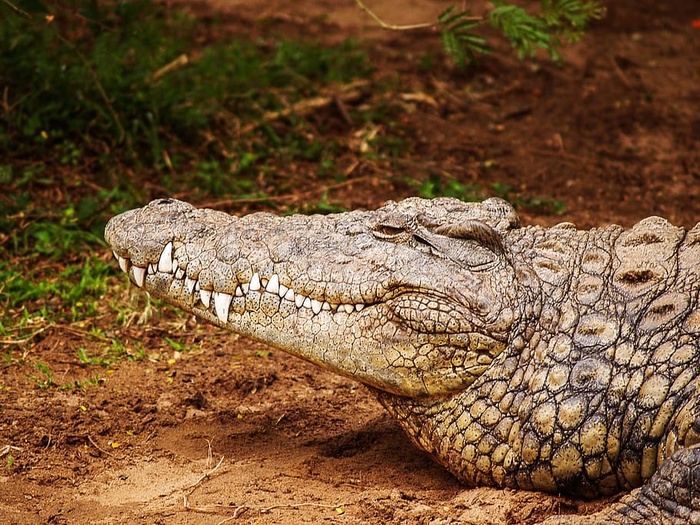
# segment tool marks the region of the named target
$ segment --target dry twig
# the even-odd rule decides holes
[[[165,75],[185,65],[189,62],[189,57],[185,54],[181,54],[181,55],[169,63],[159,69],[152,74],[150,78],[150,82],[155,82]]]
[[[620,67],[615,57],[610,55],[610,61],[613,67],[613,71],[621,82],[627,89],[631,89],[633,87],[632,84]]]
[[[21,339],[8,339],[0,340],[0,345],[21,345],[26,343],[34,339],[38,335],[53,325],[48,325],[38,329],[27,336]]]
[[[383,20],[366,6],[362,0],[355,0],[358,7],[364,11],[379,24],[382,28],[386,29],[399,31],[421,29],[434,27],[436,24],[427,22],[407,25],[397,25],[388,23]]]
[[[261,120],[256,122],[251,123],[241,128],[240,133],[245,134],[249,133],[259,127],[264,123],[272,122],[292,115],[301,116],[306,116],[316,110],[334,104],[351,102],[360,98],[363,94],[363,90],[369,83],[365,80],[359,80],[344,86],[340,92],[305,99],[291,105],[286,108],[279,111],[271,111],[264,113]]]
[[[98,451],[107,456],[111,457],[115,457],[113,454],[107,451],[102,449],[92,438],[90,435],[86,436],[89,441]]]
[[[15,11],[28,18],[31,19],[31,16],[25,11],[21,9],[14,4],[8,0],[3,0],[3,2]]]
[[[16,451],[18,452],[22,450],[22,448],[20,447],[10,445],[6,445],[1,448],[0,449],[0,458],[11,453],[12,451]]]
[[[188,498],[194,491],[203,481],[207,479],[215,472],[220,468],[225,458],[226,457],[222,455],[217,464],[211,469],[205,472],[190,486],[188,491],[183,497],[183,504],[184,508],[188,509],[193,510],[189,505]],[[211,462],[212,456],[212,451],[211,442],[208,442],[207,461],[208,466]]]
[[[310,195],[318,193],[323,193],[360,182],[371,180],[375,178],[374,176],[364,176],[351,179],[335,184],[327,185],[304,192],[292,194],[273,196],[250,198],[230,199],[205,203],[201,203],[201,207],[208,208],[218,208],[235,204],[246,204],[262,202],[281,202],[297,200],[302,200]],[[351,173],[356,168],[358,163],[353,163],[346,172]]]
[[[224,510],[234,510],[232,515],[218,522],[217,525],[221,525],[234,520],[241,516],[247,510],[257,511],[261,514],[265,514],[277,509],[293,509],[305,507],[310,507],[334,509],[338,509],[349,505],[348,503],[328,504],[309,502],[304,502],[300,503],[278,504],[265,507],[261,506],[245,505],[232,505],[216,504],[203,507],[187,507],[187,509],[195,512],[209,514],[218,513]]]

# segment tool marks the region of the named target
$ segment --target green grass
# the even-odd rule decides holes
[[[97,366],[104,368],[109,368],[115,364],[125,360],[130,361],[141,361],[147,358],[146,353],[139,342],[135,342],[135,347],[132,349],[127,348],[119,339],[110,339],[99,332],[94,335],[101,340],[110,342],[99,346],[99,353],[96,355],[90,355],[85,347],[78,348],[75,352],[78,362],[84,367]]]
[[[36,370],[36,375],[30,374],[27,376],[41,389],[48,389],[57,386],[54,380],[52,372],[47,364],[42,362],[38,362],[33,366]]]
[[[59,384],[54,380],[54,376],[48,364],[39,361],[34,363],[33,367],[36,372],[27,374],[28,379],[32,381],[39,389],[43,390],[54,389],[63,390],[82,389],[101,386],[106,381],[97,373],[83,380],[75,379],[69,380],[63,383]],[[102,362],[97,361],[92,358],[88,358],[85,354],[78,353],[78,357],[82,365],[97,365],[104,366]]]
[[[50,264],[44,264],[43,256],[21,260],[29,266],[17,267],[16,261],[0,261],[0,278],[5,296],[4,310],[17,309],[30,303],[36,309],[30,313],[58,319],[64,322],[74,322],[92,316],[97,312],[99,299],[107,292],[107,277],[114,272],[112,265],[106,263],[94,255],[90,255],[66,265],[57,266]],[[62,307],[60,314],[52,310],[58,302]],[[33,262],[37,266],[30,266]]]
[[[114,4],[77,1],[77,10],[53,6],[54,22],[47,24],[38,12],[28,19],[0,3],[0,66],[11,110],[3,114],[0,148],[13,148],[13,156],[26,158],[37,153],[60,165],[79,166],[89,157],[99,164],[119,162],[162,168],[169,166],[180,169],[193,159],[200,158],[203,147],[215,158],[238,157],[241,171],[246,170],[246,156],[261,154],[230,142],[239,125],[260,119],[266,111],[279,110],[330,83],[346,83],[371,71],[365,56],[356,43],[346,42],[332,47],[272,38],[254,42],[243,39],[216,43],[200,49],[196,43],[198,22],[160,4],[144,0]],[[277,134],[270,128],[260,131],[289,149],[292,155],[307,152],[294,134],[288,138]],[[205,132],[216,127],[219,135],[214,139]],[[81,38],[69,40],[67,36],[79,32]],[[161,73],[172,63],[181,64]],[[176,62],[184,55],[188,62]],[[86,26],[85,19],[96,22]]]
[[[469,202],[481,200],[485,197],[486,193],[482,187],[474,184],[464,184],[452,178],[446,178],[432,175],[425,180],[417,183],[413,181],[409,181],[416,189],[419,196],[428,199],[432,199],[438,197],[452,197]]]
[[[440,177],[433,175],[421,182],[408,181],[414,186],[421,197],[430,199],[443,196],[456,198],[468,202],[480,201],[491,196],[496,196],[509,201],[516,209],[524,209],[532,212],[553,215],[563,215],[566,211],[566,206],[564,202],[552,198],[524,196],[514,191],[512,186],[500,183],[493,183],[489,190],[480,185],[474,184],[464,184],[455,179]]]

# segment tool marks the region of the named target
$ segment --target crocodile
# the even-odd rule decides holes
[[[551,516],[544,523],[700,523],[700,223],[688,231],[658,217],[648,217],[627,230],[617,224],[584,231],[567,222],[552,227],[522,226],[513,206],[495,197],[470,204],[452,198],[410,198],[370,211],[280,217],[264,212],[237,217],[170,199],[160,199],[110,219],[104,234],[121,268],[138,287],[213,324],[267,343],[366,385],[420,449],[426,451],[467,486],[506,487],[595,498],[622,492],[630,493],[590,516]]]

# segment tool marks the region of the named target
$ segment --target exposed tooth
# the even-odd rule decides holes
[[[322,304],[320,301],[313,299],[315,300],[311,300],[311,308],[314,314],[318,314],[321,310],[322,308]]]
[[[200,290],[200,285],[198,280],[197,279],[195,286],[195,291],[199,292]]]
[[[185,285],[187,290],[190,295],[193,293],[197,281],[189,278],[190,277],[185,277]]]
[[[143,287],[145,282],[146,272],[146,268],[141,267],[137,266],[133,266],[133,275],[135,283],[139,287]]]
[[[285,286],[281,284],[279,284],[279,287],[278,294],[280,297],[284,297],[289,289]]]
[[[342,307],[340,308],[344,309],[345,312],[349,314],[353,312],[354,312],[354,306],[351,304],[345,304],[340,306]]]
[[[303,307],[307,308],[311,308],[311,300],[309,297],[305,297],[303,303]]]
[[[296,294],[294,298],[295,303],[297,307],[297,308],[301,308],[306,298],[302,295],[300,294]]]
[[[295,294],[294,292],[291,288],[287,290],[284,296],[284,299],[291,302],[295,301]]]
[[[335,312],[335,311],[339,311],[338,310],[339,305],[334,303],[330,303],[331,310]]]
[[[172,265],[173,269],[176,270],[179,268],[179,262],[177,258],[173,258]]]
[[[322,304],[322,310],[329,311],[331,310],[331,308],[330,304],[326,301],[325,300]]]
[[[278,294],[280,290],[279,278],[278,278],[277,274],[273,274],[266,286],[266,291],[270,293]]]
[[[219,320],[224,323],[228,321],[228,314],[230,305],[233,297],[229,294],[221,292],[214,292],[214,298],[215,308],[216,314]]]
[[[151,263],[150,263],[147,268],[147,274],[149,275],[153,275],[155,274],[157,269],[155,264]]]
[[[172,248],[172,242],[169,242],[165,247],[162,252],[158,264],[158,271],[165,273],[173,273]]]
[[[249,292],[249,287],[250,287],[249,283],[243,283],[241,286],[243,293],[246,294]]]
[[[257,272],[255,273],[254,273],[250,283],[249,289],[252,291],[258,291],[261,289],[261,285],[259,276]]]
[[[113,254],[115,259],[119,261],[120,257],[116,252],[116,251],[113,250]]]
[[[178,269],[175,272],[175,277],[178,279],[183,279],[185,275],[185,273],[184,269],[180,268],[176,268]]]
[[[118,261],[120,268],[123,272],[128,273],[128,272],[130,265],[130,260],[125,258],[121,257],[118,256]]]
[[[237,286],[235,292],[235,296],[237,297],[241,297],[244,295],[242,290],[241,287],[242,286]]]
[[[359,312],[360,311],[363,309],[364,309],[365,305],[360,303],[355,305],[355,310]]]
[[[200,289],[200,299],[206,308],[210,308],[211,301],[212,291],[208,290]]]

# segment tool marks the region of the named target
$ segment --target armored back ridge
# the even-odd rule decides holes
[[[323,216],[278,217],[260,213],[238,218],[166,198],[111,219],[105,233],[121,267],[139,287],[212,323],[265,342],[367,385],[413,440],[466,484],[562,492],[592,497],[638,488],[616,505],[580,523],[700,523],[700,483],[692,475],[700,466],[700,409],[698,402],[700,359],[700,227],[687,231],[654,216],[625,231],[617,225],[583,232],[568,223],[551,228],[521,227],[513,207],[498,198],[470,204],[447,198],[430,200],[412,198],[374,210]]]

